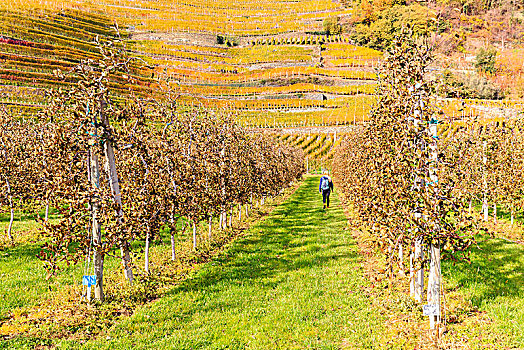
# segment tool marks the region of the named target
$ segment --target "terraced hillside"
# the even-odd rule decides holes
[[[0,100],[2,105],[9,110],[14,110],[22,115],[31,115],[37,112],[45,101],[45,89],[67,87],[75,80],[74,75],[64,78],[55,73],[59,70],[69,71],[82,60],[94,59],[100,56],[95,40],[106,41],[115,37],[115,31],[112,27],[112,21],[109,17],[72,9],[66,9],[59,11],[42,11],[32,8],[24,10],[0,8]],[[135,76],[137,83],[125,86],[123,77],[113,77],[111,86],[116,94],[125,93],[131,87],[137,94],[145,96],[152,92],[152,80],[148,78],[148,71],[135,64],[132,74]]]
[[[380,52],[351,45],[346,37],[339,35],[324,35],[322,26],[324,19],[335,16],[349,16],[352,12],[334,1],[281,2],[257,2],[256,6],[249,1],[231,2],[154,2],[110,1],[99,4],[64,2],[47,4],[36,2],[13,2],[1,5],[0,42],[2,92],[1,103],[26,115],[34,114],[44,102],[43,88],[67,85],[68,81],[62,81],[52,72],[58,69],[69,70],[82,59],[97,57],[96,46],[93,41],[97,35],[103,40],[110,39],[114,32],[111,27],[113,20],[120,24],[130,50],[154,68],[155,72],[137,69],[136,75],[141,77],[137,91],[148,94],[154,82],[151,77],[169,78],[176,82],[176,93],[180,94],[179,103],[218,110],[227,109],[236,114],[245,124],[263,126],[337,124],[362,120],[367,112],[375,76],[373,68],[381,57]]]
[[[346,131],[335,131],[326,129],[326,132],[322,133],[317,132],[301,133],[283,133],[275,135],[275,137],[286,144],[300,148],[303,150],[306,156],[306,165],[308,172],[320,172],[325,169],[331,169],[332,161],[337,147],[343,140],[346,134]]]
[[[113,23],[118,23],[130,51],[149,65],[147,69],[137,64],[133,73],[137,79],[133,86],[125,86],[117,76],[112,84],[116,93],[125,93],[130,88],[143,97],[155,92],[156,79],[169,79],[180,106],[196,106],[218,111],[228,110],[245,125],[263,127],[328,125],[350,124],[365,120],[371,105],[376,76],[375,68],[383,55],[378,51],[353,45],[345,34],[327,35],[323,22],[335,18],[346,21],[352,14],[352,10],[337,2],[326,0],[306,0],[298,2],[276,1],[253,2],[246,0],[232,2],[220,0],[211,2],[195,0],[184,1],[152,1],[110,0],[98,3],[83,1],[42,2],[18,0],[0,4],[0,103],[24,115],[33,115],[45,104],[44,89],[69,85],[70,81],[60,79],[54,72],[58,69],[69,70],[82,59],[95,58],[98,54],[94,39],[108,40],[114,36]],[[443,111],[451,118],[500,115],[499,109],[522,111],[522,101],[514,101],[505,106],[496,102],[452,100],[444,101]]]

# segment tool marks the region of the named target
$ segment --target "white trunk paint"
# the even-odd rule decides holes
[[[241,222],[242,218],[242,205],[240,204],[238,204],[238,219],[239,223]]]
[[[212,238],[212,216],[210,216],[208,222],[208,235],[210,241]]]
[[[194,220],[193,221],[193,249],[196,250],[197,244],[196,224]]]
[[[150,235],[149,228],[146,235],[145,252],[145,260],[144,264],[145,272],[148,273],[149,273],[149,255],[150,239]]]
[[[174,232],[175,231],[171,230],[170,238],[171,240],[171,260],[174,261],[176,260],[175,241],[175,237]]]
[[[419,238],[415,243],[414,262],[413,262],[417,267],[414,272],[415,276],[414,281],[414,297],[417,302],[422,302],[422,296],[424,288],[424,269],[420,266],[420,262],[423,258],[422,242]]]
[[[47,222],[49,217],[49,203],[50,202],[46,201],[45,214],[45,222]]]
[[[399,274],[402,276],[406,275],[405,274],[404,263],[404,259],[403,246],[401,242],[399,242],[398,252],[399,266]]]
[[[309,160],[307,156],[306,159],[306,173],[309,174]]]
[[[14,239],[14,237],[12,233],[12,229],[14,221],[14,210],[12,202],[12,199],[10,198],[10,219],[8,229],[8,237],[12,242]]]
[[[430,329],[435,329],[440,322],[440,298],[441,276],[440,253],[440,248],[437,246],[432,244],[430,247],[430,254],[431,258],[429,276],[428,280],[427,301],[429,305],[437,305],[438,315],[436,316],[430,316]]]
[[[12,229],[14,221],[14,213],[13,202],[11,194],[11,188],[9,180],[6,177],[7,193],[7,198],[9,203],[10,211],[10,219],[8,228],[7,233],[9,239],[12,243],[14,240],[14,238],[12,234]]]

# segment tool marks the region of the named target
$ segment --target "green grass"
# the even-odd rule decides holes
[[[369,283],[362,278],[361,259],[357,248],[346,227],[346,220],[335,192],[332,196],[332,207],[324,212],[318,190],[318,176],[310,176],[290,198],[228,246],[222,254],[196,270],[193,275],[169,291],[160,299],[141,307],[130,317],[125,317],[97,338],[83,344],[76,341],[44,339],[16,338],[0,344],[0,349],[30,349],[39,344],[54,344],[61,349],[223,349],[305,349],[402,348],[401,339],[391,339],[385,328],[386,315],[372,305],[369,294],[362,292]],[[450,323],[445,338],[459,345],[465,341],[470,348],[480,349],[495,343],[502,348],[524,348],[524,246],[486,236],[478,236],[478,246],[471,249],[471,263],[443,262],[442,269],[450,313],[454,313],[458,323]],[[51,289],[78,282],[81,274],[80,267],[68,269],[51,284],[45,281],[42,263],[35,258],[38,243],[26,243],[0,252],[0,315],[14,308],[36,304]],[[117,269],[119,262],[115,259],[106,266]]]
[[[13,226],[13,234],[16,244],[12,246],[8,245],[2,249],[2,244],[0,247],[0,320],[6,318],[13,309],[34,305],[44,296],[61,285],[75,283],[75,268],[67,268],[62,275],[51,283],[45,280],[46,274],[43,264],[37,257],[41,244],[35,235],[38,225],[32,216],[16,211]],[[3,213],[0,216],[0,226],[4,235],[9,222],[9,214]],[[8,243],[7,235],[1,241]],[[57,215],[51,215],[49,219],[54,220]]]
[[[463,263],[453,264],[449,262],[445,262],[442,267],[444,281],[449,289],[460,288],[456,291],[471,303],[472,309],[485,313],[491,322],[480,326],[478,330],[471,326],[459,328],[458,332],[467,335],[473,339],[478,336],[479,344],[492,341],[498,341],[503,348],[524,348],[524,246],[483,235],[478,237],[478,247],[471,248],[471,263]]]
[[[371,349],[380,336],[383,320],[370,306],[370,300],[359,292],[361,285],[366,283],[361,276],[357,248],[345,229],[346,220],[335,193],[331,209],[323,212],[318,191],[318,177],[308,177],[294,195],[267,218],[249,229],[245,237],[234,242],[228,251],[208,264],[191,278],[174,289],[161,299],[140,309],[131,317],[118,324],[99,339],[82,345],[87,349],[283,349],[338,349],[344,345]],[[78,342],[62,342],[58,348],[78,348]]]
[[[11,248],[0,251],[0,321],[6,318],[13,311],[18,308],[30,307],[36,305],[52,293],[51,292],[68,285],[79,284],[83,273],[83,264],[73,265],[65,268],[56,276],[46,281],[47,273],[44,268],[44,263],[36,257],[41,248],[41,243],[30,243],[26,244],[21,244]],[[114,258],[106,258],[105,265],[108,269],[117,269],[119,265],[119,261]]]
[[[0,321],[7,318],[11,312],[17,309],[29,307],[36,305],[49,296],[51,292],[68,285],[80,284],[83,273],[84,265],[83,261],[65,268],[56,275],[46,280],[47,273],[44,268],[44,264],[37,256],[44,241],[35,232],[39,225],[31,216],[25,216],[17,211],[13,233],[15,240],[15,246],[8,245],[0,250]],[[120,270],[120,260],[110,255],[105,257],[104,266],[105,271]],[[156,251],[166,251],[171,248],[167,245],[155,245],[152,254],[153,263]],[[143,242],[133,242],[133,247],[137,249],[143,246]],[[9,220],[7,216],[0,216],[0,224]],[[49,218],[54,221],[58,216],[54,215]],[[166,242],[170,239],[164,234],[163,238]],[[188,237],[177,237],[182,240],[188,240]],[[182,227],[182,221],[178,225]]]

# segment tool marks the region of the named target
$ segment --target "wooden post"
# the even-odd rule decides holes
[[[441,272],[441,263],[440,244],[433,242],[430,245],[430,268],[428,282],[427,300],[429,305],[435,305],[436,307],[437,314],[433,316],[430,316],[430,328],[433,329],[439,325],[441,317],[440,302]],[[429,168],[429,172],[431,183],[434,189],[435,194],[434,205],[438,208],[438,198],[437,194],[438,176],[437,168],[438,156],[437,140],[438,134],[437,129],[438,121],[432,119],[429,124],[429,130],[433,140],[430,149],[431,164]],[[437,234],[440,229],[438,222],[432,224]]]
[[[488,189],[487,184],[487,141],[483,141],[483,154],[484,152],[483,159],[484,168],[483,171],[483,205],[484,217],[484,221],[488,221],[488,213],[489,207],[488,209],[487,192]]]
[[[121,196],[117,171],[113,146],[109,140],[105,140],[104,145],[104,151],[106,159],[105,169],[109,178],[109,183],[113,197],[118,206],[117,215],[119,217],[119,221],[123,214],[122,207]],[[125,278],[132,284],[134,278],[131,263],[130,250],[129,243],[124,239],[120,244],[122,264],[123,266]],[[110,124],[108,116],[104,113],[106,102],[102,99],[100,101],[100,116],[102,124],[106,131],[106,132],[110,132]]]

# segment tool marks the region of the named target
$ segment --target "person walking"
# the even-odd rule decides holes
[[[325,171],[323,176],[321,177],[319,187],[319,192],[322,193],[323,199],[323,209],[329,208],[330,199],[329,201],[330,192],[334,189],[332,180],[329,176],[327,171]]]

